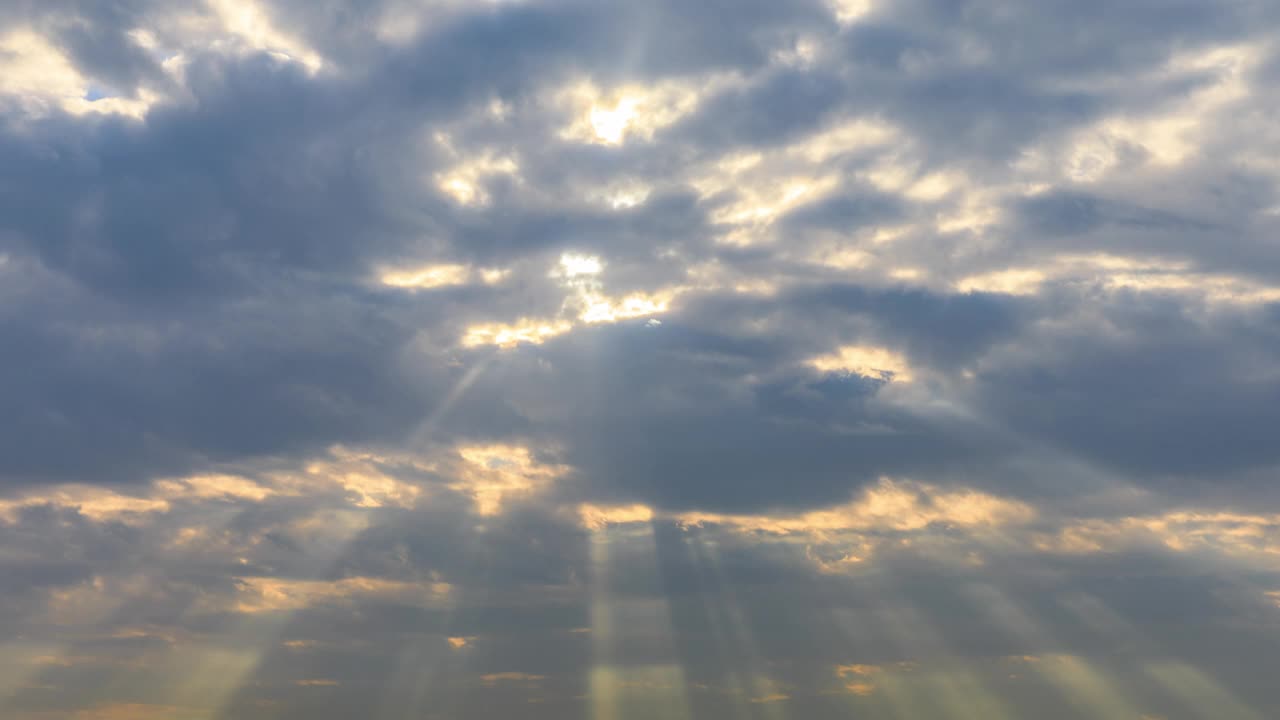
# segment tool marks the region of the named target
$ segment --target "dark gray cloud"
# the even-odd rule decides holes
[[[1223,475],[1242,468],[1271,466],[1277,461],[1269,429],[1279,419],[1271,416],[1280,389],[1273,371],[1278,351],[1274,324],[1264,319],[1215,318],[1208,322],[1189,315],[1171,301],[1143,301],[1125,293],[1112,300],[1101,321],[1113,331],[1099,336],[1094,323],[1059,333],[1031,362],[994,365],[980,375],[978,391],[1010,425],[1146,477],[1193,476],[1208,482],[1222,482]]]

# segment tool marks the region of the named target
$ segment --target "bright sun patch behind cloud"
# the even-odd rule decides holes
[[[13,29],[0,36],[0,97],[7,95],[15,98],[25,111],[36,116],[43,116],[55,108],[77,115],[88,113],[117,114],[137,118],[142,118],[158,96],[148,89],[140,90],[137,97],[122,97],[118,96],[92,97],[90,81],[81,74],[61,50],[46,38],[29,29]]]
[[[914,379],[911,369],[902,355],[887,348],[861,345],[848,345],[840,347],[835,353],[819,356],[811,359],[809,364],[821,373],[847,373],[890,382],[907,383]]]
[[[700,82],[672,81],[651,86],[629,85],[605,89],[588,80],[562,89],[558,94],[557,103],[569,110],[574,119],[559,133],[563,139],[609,146],[621,145],[631,139],[652,140],[657,132],[694,112],[702,95],[732,82],[732,78],[712,76]]]
[[[521,318],[513,322],[481,323],[468,327],[462,339],[463,347],[492,345],[502,348],[512,348],[524,344],[536,345],[571,331],[577,324],[592,325],[653,316],[667,312],[673,300],[684,288],[663,288],[651,293],[635,292],[620,297],[609,295],[599,277],[605,269],[605,262],[597,256],[566,252],[547,275],[558,282],[567,293],[558,316],[554,318]]]
[[[252,0],[209,0],[208,5],[214,12],[224,31],[235,37],[255,50],[266,51],[286,61],[297,62],[313,73],[323,68],[324,60],[320,55],[297,39],[280,30],[271,19],[269,9]]]
[[[458,481],[452,484],[451,488],[471,497],[480,516],[492,516],[501,512],[505,503],[509,500],[528,497],[549,487],[551,483],[569,471],[564,465],[541,462],[528,447],[512,445],[489,445],[485,446],[465,446],[458,449],[458,453],[463,460]]]

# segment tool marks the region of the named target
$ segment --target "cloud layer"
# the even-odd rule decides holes
[[[1271,670],[1280,660],[1280,246],[1278,9],[1261,0],[1195,2],[798,1],[674,2],[378,0],[119,1],[15,3],[0,8],[0,553],[0,708],[14,718],[839,718],[1266,718],[1280,713]]]

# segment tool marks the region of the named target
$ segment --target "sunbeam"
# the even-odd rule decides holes
[[[633,720],[650,717],[668,717],[677,720],[691,720],[685,676],[675,649],[669,603],[659,582],[656,546],[652,522],[612,527],[606,526],[593,530],[589,535],[591,568],[589,597],[593,654],[587,680],[591,720]]]
[[[1202,671],[1181,660],[1164,658],[1157,647],[1128,621],[1109,608],[1096,597],[1082,593],[1073,593],[1058,602],[1088,627],[1101,634],[1137,646],[1145,658],[1142,668],[1145,674],[1181,705],[1205,720],[1262,720],[1263,716],[1227,691]]]
[[[40,644],[12,642],[0,646],[0,709],[6,708],[10,699],[25,689],[40,686],[38,678],[45,662],[58,662],[66,648],[67,644],[45,643]]]
[[[975,606],[986,614],[990,623],[1019,641],[1024,647],[1033,648],[1040,660],[1031,664],[1035,671],[1060,691],[1064,701],[1091,717],[1119,720],[1143,715],[1126,696],[1101,673],[1092,668],[1086,659],[1063,652],[1064,646],[1046,629],[1034,620],[1005,593],[990,585],[972,588],[972,600]]]
[[[697,584],[696,590],[703,618],[707,624],[712,645],[712,675],[722,687],[715,688],[727,695],[732,708],[732,716],[740,720],[754,716],[749,698],[753,697],[751,656],[743,650],[741,639],[725,606],[725,589],[720,575],[712,569],[704,538],[699,528],[690,528],[680,534],[680,546],[696,574]]]
[[[413,448],[419,448],[433,439],[441,422],[481,376],[492,359],[491,357],[484,357],[479,359],[459,377],[457,381],[411,434],[408,445]]]
[[[729,664],[730,690],[734,697],[740,714],[753,716],[762,715],[770,720],[779,720],[787,717],[786,702],[789,697],[768,674],[768,667],[757,643],[749,620],[740,603],[735,585],[726,575],[718,547],[705,541],[700,533],[692,533],[691,540],[694,550],[692,554],[699,573],[710,579],[711,616],[714,620],[718,634],[726,643],[723,656]]]
[[[989,692],[966,665],[972,660],[957,656],[931,621],[919,610],[909,604],[907,597],[897,590],[887,592],[886,604],[873,612],[873,617],[889,642],[896,646],[899,656],[919,663],[915,671],[909,674],[890,675],[886,682],[889,694],[900,702],[907,693],[922,697],[930,709],[929,714],[965,720],[984,718],[999,720],[1011,717],[1001,700]]]
[[[261,611],[232,610],[229,624],[202,645],[184,648],[165,661],[170,678],[164,685],[163,701],[176,706],[191,708],[193,720],[213,720],[224,716],[234,695],[245,687],[249,679],[278,644],[295,612],[306,609],[310,601],[300,597],[300,604],[270,588],[264,593],[268,605]],[[371,525],[370,511],[350,511],[336,516],[326,529],[330,532],[310,547],[303,563],[294,569],[293,577],[305,580],[324,577],[334,566],[347,546]],[[279,608],[273,606],[279,601],[284,601]]]

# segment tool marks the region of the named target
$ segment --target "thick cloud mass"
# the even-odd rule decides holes
[[[0,677],[0,715],[19,720],[153,718],[952,718],[1259,719],[1280,716],[1273,670],[1280,662],[1280,163],[1280,5],[1264,1],[740,0],[690,3],[581,0],[138,0],[0,3]]]

